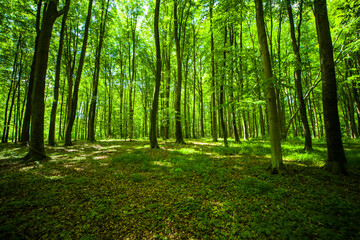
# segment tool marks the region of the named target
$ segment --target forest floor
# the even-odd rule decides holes
[[[0,144],[0,239],[360,239],[360,144],[355,142],[345,143],[346,153],[349,164],[349,176],[339,176],[329,173],[322,169],[326,155],[325,145],[315,141],[313,152],[304,152],[299,139],[283,143],[283,157],[289,175],[270,175],[267,170],[270,154],[269,142],[258,140],[244,141],[240,144],[231,143],[229,148],[222,147],[221,143],[214,143],[204,140],[188,140],[186,146],[160,140],[161,149],[151,150],[147,141],[131,141],[107,140],[92,143],[76,141],[73,147],[47,147],[46,152],[52,158],[44,162],[22,163],[20,158],[24,156],[28,149],[15,144]]]

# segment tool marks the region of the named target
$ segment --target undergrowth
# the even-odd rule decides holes
[[[346,177],[333,175],[321,169],[326,159],[326,150],[323,144],[314,144],[314,151],[305,152],[301,143],[295,140],[283,143],[283,156],[286,168],[290,170],[288,175],[270,175],[266,170],[269,163],[270,147],[268,142],[258,140],[244,141],[240,144],[231,143],[228,148],[210,142],[195,140],[184,145],[160,142],[161,149],[150,150],[147,142],[100,141],[94,144],[79,144],[70,149],[60,147],[48,148],[47,152],[52,158],[48,161],[25,165],[17,158],[27,150],[15,145],[8,145],[0,155],[1,170],[0,175],[0,239],[360,239],[360,220],[359,185],[360,179],[359,146],[353,143],[346,147],[346,154],[349,165],[350,175]]]

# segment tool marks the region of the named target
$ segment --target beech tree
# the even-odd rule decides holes
[[[326,0],[314,0],[314,11],[316,23],[316,28],[318,37],[322,84],[322,101],[323,105],[325,129],[327,148],[328,156],[325,169],[337,173],[347,174],[345,166],[346,164],[346,159],[341,137],[341,133],[338,110],[337,89],[332,42],[328,18]]]
[[[162,66],[161,59],[161,52],[159,34],[159,20],[160,4],[160,0],[156,0],[155,12],[154,21],[154,34],[156,50],[156,64],[155,81],[155,85],[154,89],[152,106],[150,118],[150,144],[151,148],[159,148],[159,146],[157,140],[157,118],[159,97],[159,93],[161,81],[161,70]]]
[[[27,161],[34,161],[43,159],[47,157],[44,148],[44,114],[45,108],[44,104],[45,86],[46,73],[48,64],[49,49],[53,26],[57,18],[62,15],[68,6],[60,11],[57,10],[57,8],[59,1],[48,1],[50,2],[45,2],[40,33],[38,43],[38,48],[36,54],[36,61],[34,76],[34,84],[31,99],[31,105],[36,107],[31,109],[31,130],[29,152],[24,158]]]
[[[72,95],[70,104],[68,108],[68,118],[66,130],[65,141],[65,146],[71,146],[72,144],[72,131],[76,114],[77,107],[78,101],[78,95],[80,82],[84,63],[87,45],[87,43],[89,32],[89,28],[91,20],[91,14],[92,10],[93,0],[90,0],[89,3],[88,7],[88,11],[85,26],[84,35],[81,53],[75,81],[75,83]]]
[[[258,35],[259,45],[261,56],[264,74],[264,78],[266,85],[266,93],[267,113],[269,121],[270,134],[271,150],[271,173],[278,173],[282,174],[285,170],[282,160],[281,139],[281,135],[277,109],[276,104],[275,89],[274,82],[275,80],[273,76],[270,57],[264,20],[263,5],[262,0],[255,0],[256,16],[256,22]]]

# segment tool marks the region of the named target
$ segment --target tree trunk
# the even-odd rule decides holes
[[[223,78],[221,83],[220,84],[220,105],[219,114],[220,122],[222,130],[224,142],[224,146],[227,147],[228,147],[227,136],[227,131],[226,124],[224,120],[224,107],[225,101],[224,103],[225,97],[224,86],[226,79],[226,69],[225,71],[226,65],[226,57],[227,37],[227,27],[225,22],[224,43],[223,62]]]
[[[95,127],[96,111],[97,99],[99,80],[100,70],[101,58],[101,54],[104,38],[106,26],[106,23],[108,11],[109,0],[108,0],[107,4],[102,6],[101,20],[99,34],[99,43],[96,50],[95,62],[95,66],[93,78],[92,94],[89,112],[88,131],[88,140],[91,141],[95,141]]]
[[[151,148],[159,148],[159,146],[157,140],[157,118],[159,98],[159,93],[161,81],[161,70],[162,66],[161,59],[161,52],[159,34],[159,20],[160,4],[160,0],[156,0],[155,12],[154,21],[154,35],[155,39],[156,55],[156,64],[155,83],[151,113],[150,118],[150,144]]]
[[[217,125],[216,104],[216,97],[215,76],[215,53],[214,46],[213,25],[213,19],[212,21],[213,16],[213,12],[214,0],[211,0],[210,7],[210,18],[211,38],[211,88],[212,93],[211,98],[211,116],[212,122],[211,120],[212,128],[212,138],[214,142],[217,142]]]
[[[86,19],[84,35],[82,49],[79,61],[79,65],[77,71],[71,104],[68,115],[68,120],[65,137],[65,146],[71,146],[72,144],[71,140],[72,130],[74,124],[74,120],[75,120],[78,101],[78,94],[81,77],[85,58],[89,29],[91,18],[91,14],[93,2],[93,0],[90,0],[89,2],[87,18]]]
[[[259,44],[264,74],[267,90],[266,95],[268,116],[270,128],[271,154],[271,173],[278,173],[282,174],[285,170],[282,160],[281,141],[281,135],[277,109],[276,104],[276,99],[273,80],[273,75],[271,65],[271,61],[268,47],[266,34],[264,21],[263,6],[262,0],[255,0],[256,14],[256,22],[258,34]]]
[[[192,137],[195,138],[196,138],[195,127],[195,116],[196,108],[195,110],[196,102],[196,94],[195,96],[196,90],[196,80],[197,76],[196,67],[196,34],[195,25],[193,25],[193,66],[194,70],[193,89],[193,95],[192,112]]]
[[[180,143],[181,144],[185,143],[183,137],[181,119],[181,101],[182,79],[182,59],[180,46],[181,30],[181,25],[179,30],[179,27],[177,11],[178,6],[177,5],[177,0],[175,0],[174,3],[174,33],[176,49],[177,69],[177,81],[175,91],[175,129],[176,143]]]
[[[9,121],[7,120],[10,119],[11,119],[11,117],[11,109],[9,114],[10,116],[9,119],[8,117],[8,111],[11,94],[13,91],[15,94],[16,89],[14,90],[15,81],[15,77],[17,70],[17,63],[20,50],[21,40],[21,36],[20,36],[18,41],[14,59],[13,68],[11,76],[11,81],[9,89],[8,94],[6,101],[5,111],[4,122],[4,126],[2,138],[2,143],[6,143],[8,140],[8,136],[10,120]],[[11,107],[12,109],[12,105],[11,103]],[[14,98],[12,101],[13,102]]]
[[[295,87],[296,91],[297,99],[299,103],[300,113],[305,139],[305,143],[304,150],[312,150],[312,141],[311,134],[308,122],[305,102],[303,97],[302,84],[301,79],[302,65],[300,53],[300,29],[302,18],[302,0],[300,4],[300,13],[298,27],[297,26],[298,34],[298,39],[296,39],[295,34],[295,29],[293,15],[290,0],[287,0],[287,7],[289,18],[291,34],[292,44],[293,49],[295,57]]]
[[[327,161],[325,165],[325,169],[335,173],[346,174],[346,160],[341,137],[341,133],[337,102],[337,87],[334,63],[333,54],[333,50],[327,12],[326,0],[314,0],[314,10],[316,26],[318,38],[322,80],[322,94],[323,110],[328,157]]]
[[[38,46],[38,50],[36,54],[36,61],[34,77],[34,83],[31,101],[32,106],[36,106],[36,108],[32,108],[31,115],[31,129],[29,151],[24,160],[31,161],[41,160],[47,158],[44,146],[44,122],[45,104],[44,100],[45,88],[45,82],[48,63],[48,57],[51,37],[54,23],[60,14],[57,10],[58,1],[52,1],[45,3],[45,6],[42,21],[42,25],[39,38]]]
[[[51,147],[55,145],[55,130],[56,116],[58,101],[59,93],[61,62],[63,50],[64,40],[67,16],[68,13],[71,0],[67,0],[66,3],[66,7],[64,12],[60,34],[59,47],[57,58],[55,75],[54,92],[54,99],[53,101],[51,113],[49,130],[48,143]]]
[[[34,54],[32,62],[31,69],[28,86],[27,97],[25,113],[23,121],[21,140],[22,144],[25,145],[29,142],[30,136],[30,132],[31,112],[32,106],[31,104],[32,100],[31,100],[34,82],[34,78],[36,62],[36,55],[38,51],[38,45],[40,33],[41,7],[42,9],[42,0],[39,0],[37,7],[36,29],[36,33],[37,33],[35,41]]]
[[[240,143],[240,140],[237,127],[236,120],[235,104],[234,95],[233,85],[234,75],[234,53],[233,55],[234,42],[236,34],[235,35],[234,30],[235,29],[231,28],[230,35],[230,39],[231,51],[232,55],[231,56],[230,83],[230,101],[231,105],[232,125],[233,131],[234,133],[235,143]]]

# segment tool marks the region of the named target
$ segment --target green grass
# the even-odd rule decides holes
[[[283,144],[283,158],[289,174],[284,176],[270,175],[267,171],[270,153],[269,142],[258,140],[244,141],[240,144],[231,144],[229,148],[206,141],[187,141],[186,145],[160,142],[161,149],[151,150],[144,141],[127,142],[119,141],[100,141],[94,144],[82,143],[69,149],[58,147],[48,148],[47,152],[53,158],[49,161],[25,165],[15,158],[25,153],[26,149],[13,145],[6,146],[6,151],[0,152],[0,239],[268,239],[360,239],[360,209],[359,196],[360,164],[359,145],[353,142],[345,144],[349,167],[350,175],[346,177],[331,174],[321,169],[326,160],[326,150],[323,144],[315,142],[314,151],[304,152],[301,140],[293,139]]]

